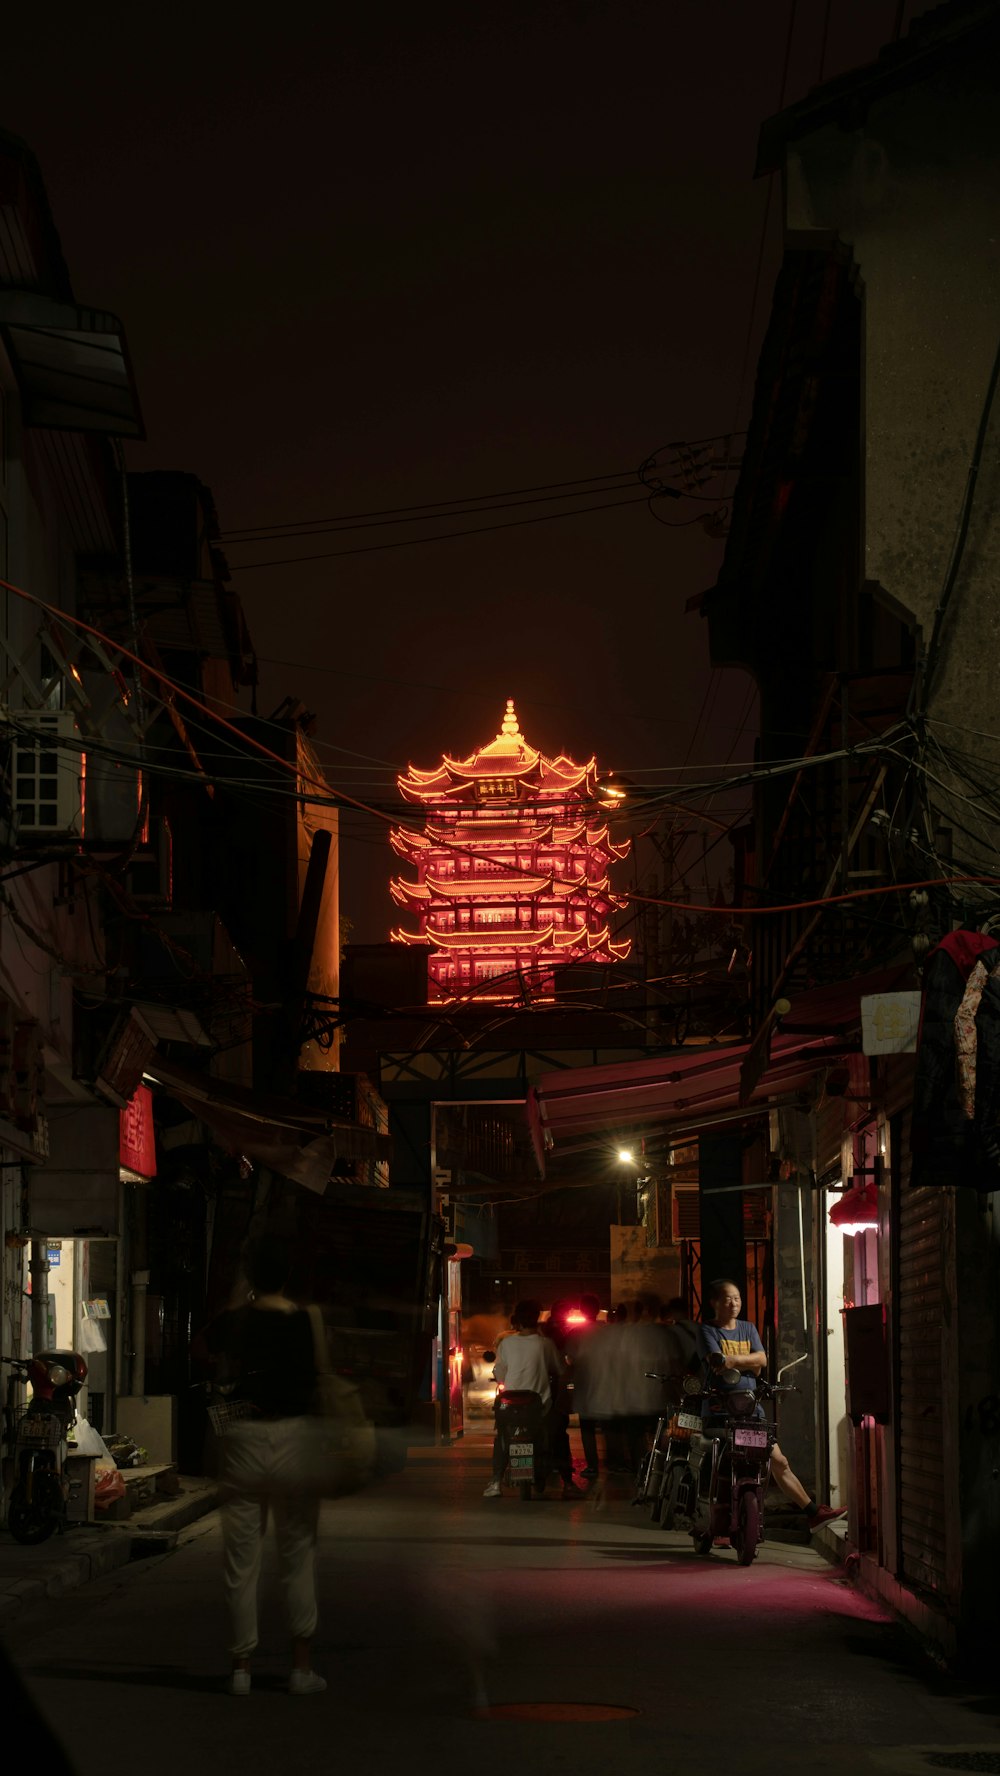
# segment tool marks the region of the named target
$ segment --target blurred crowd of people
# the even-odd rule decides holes
[[[602,1470],[598,1431],[604,1432],[604,1461],[611,1471],[636,1471],[665,1400],[662,1376],[678,1380],[698,1358],[697,1332],[680,1297],[662,1304],[654,1295],[641,1295],[629,1306],[620,1306],[603,1318],[598,1297],[586,1294],[577,1301],[557,1301],[544,1321],[538,1301],[518,1302],[511,1317],[511,1330],[498,1342],[494,1377],[508,1389],[523,1388],[539,1393],[546,1411],[550,1468],[560,1477],[566,1495],[576,1491],[568,1433],[571,1413],[577,1413],[584,1456],[583,1479],[596,1482]],[[501,1454],[498,1448],[486,1497],[500,1492]]]

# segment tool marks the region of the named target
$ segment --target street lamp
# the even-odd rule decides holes
[[[617,1155],[618,1162],[623,1165],[635,1165],[635,1158],[633,1152],[626,1148],[619,1148]]]

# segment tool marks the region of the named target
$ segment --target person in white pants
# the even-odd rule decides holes
[[[226,1438],[222,1516],[225,1594],[230,1617],[234,1673],[248,1670],[258,1642],[257,1596],[268,1510],[273,1518],[281,1582],[293,1644],[293,1673],[309,1666],[308,1650],[317,1626],[315,1563],[319,1500],[295,1497],[293,1490],[297,1452],[297,1419],[240,1423]],[[305,1693],[299,1679],[295,1693]]]
[[[295,1493],[305,1420],[312,1407],[316,1386],[315,1346],[311,1318],[284,1294],[291,1256],[277,1240],[260,1241],[250,1252],[246,1266],[251,1292],[248,1304],[220,1315],[203,1337],[210,1357],[225,1365],[226,1376],[251,1415],[230,1426],[221,1438],[222,1521],[225,1594],[230,1617],[232,1669],[228,1687],[233,1696],[250,1695],[251,1660],[258,1643],[257,1595],[268,1512],[274,1520],[280,1575],[292,1639],[292,1670],[288,1687],[294,1696],[324,1692],[326,1681],[311,1668],[311,1645],[316,1629],[315,1551],[318,1523],[318,1499]]]

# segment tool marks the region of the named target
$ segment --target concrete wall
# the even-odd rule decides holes
[[[610,1226],[610,1288],[611,1304],[630,1303],[643,1294],[653,1294],[665,1301],[681,1293],[680,1252],[678,1247],[649,1245],[644,1227],[614,1225]]]
[[[863,414],[865,453],[864,576],[912,613],[927,646],[949,569],[1000,337],[1000,138],[996,124],[997,58],[972,45],[966,61],[878,99],[859,126],[820,128],[788,150],[785,193],[789,245],[820,245],[834,236],[850,247],[858,270],[864,303]],[[983,1204],[957,1190],[953,1205],[955,1293],[946,1303],[946,1385],[957,1397],[941,1402],[942,1416],[957,1424],[955,1560],[965,1635],[995,1634],[993,1584],[1000,1530],[1000,1273],[995,1198]],[[991,410],[968,534],[925,704],[929,718],[928,797],[938,825],[964,824],[970,833],[955,832],[954,854],[977,873],[997,874],[996,823],[952,793],[956,778],[933,750],[935,741],[968,751],[989,779],[1000,765],[996,678],[1000,623],[1000,402]],[[938,874],[928,850],[927,874]]]
[[[820,129],[788,151],[785,216],[791,244],[817,244],[832,234],[851,247],[859,271],[864,301],[865,575],[909,609],[928,641],[955,540],[973,449],[1000,334],[1000,216],[1000,134],[996,127],[997,65],[970,57],[967,65],[878,100],[860,129]],[[1000,763],[1000,739],[973,738],[960,729],[995,730],[995,662],[1000,634],[1000,410],[997,405],[990,425],[963,564],[946,624],[929,710],[936,721],[960,724],[941,733]]]

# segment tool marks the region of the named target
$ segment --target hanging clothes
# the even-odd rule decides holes
[[[989,970],[981,958],[975,965],[970,975],[960,1004],[954,1019],[957,1082],[962,1114],[971,1122],[975,1118],[977,1056],[977,1017],[985,986],[989,977]]]
[[[944,1187],[975,1183],[976,1122],[966,1114],[960,1092],[955,1021],[977,962],[997,958],[997,939],[961,929],[948,935],[928,956],[925,972],[910,1135],[912,1187]],[[976,1052],[981,1050],[977,1031]]]

